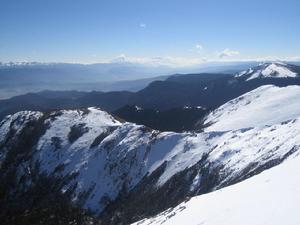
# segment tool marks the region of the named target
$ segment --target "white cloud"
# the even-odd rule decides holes
[[[110,60],[110,62],[115,63],[120,63],[127,62],[128,61],[126,55],[122,53],[123,54],[121,54]]]
[[[203,48],[203,46],[201,44],[197,43],[195,47],[196,47],[197,50],[202,50]]]
[[[223,51],[219,53],[219,58],[223,58],[235,56],[240,54],[239,51],[231,50],[227,48],[223,50]]]
[[[188,57],[166,56],[145,57],[143,56],[128,56],[124,54],[121,54],[114,58],[105,62],[124,63],[134,63],[147,65],[154,66],[167,66],[176,68],[177,67],[193,66],[213,62],[240,62],[255,61],[259,62],[266,61],[300,61],[300,56],[286,57],[281,57],[269,56],[263,57],[241,58],[230,57],[233,56],[239,55],[238,51],[233,51],[226,48],[223,52],[219,53],[218,58],[214,57],[198,56],[200,57]],[[220,57],[220,54],[226,54],[226,56]]]
[[[255,61],[259,62],[268,61],[300,61],[300,56],[295,55],[293,56],[280,56],[282,57],[274,56],[258,56],[246,57],[248,56],[239,57],[239,52],[227,49],[223,50],[225,51],[204,54],[193,56],[172,56],[168,55],[162,56],[133,56],[131,55],[129,56],[123,53],[113,58],[103,58],[101,59],[99,55],[91,55],[89,61],[66,61],[73,63],[83,63],[87,64],[94,63],[134,63],[147,65],[152,66],[167,66],[176,68],[177,67],[193,66],[208,63],[221,62],[240,62]]]
[[[124,54],[122,54],[111,60],[109,61],[112,62],[118,62],[122,63],[125,62],[134,63],[145,64],[155,66],[168,66],[173,67],[190,66],[200,64],[204,62],[205,62],[205,60],[200,58],[187,58],[183,57],[165,56],[145,57],[139,57],[127,56]]]
[[[270,56],[263,56],[251,57],[247,57],[239,59],[235,59],[232,61],[242,61],[240,62],[247,61],[255,61],[259,62],[268,61],[292,61],[300,61],[300,56],[274,56],[268,55]],[[224,59],[223,61],[225,61]]]
[[[146,28],[147,25],[144,23],[140,23],[139,26],[141,28]]]

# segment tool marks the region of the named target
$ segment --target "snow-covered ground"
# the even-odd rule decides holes
[[[300,178],[299,174],[300,168],[300,158],[299,154],[288,159],[280,165],[271,169],[265,171],[258,175],[236,184],[207,194],[195,197],[183,203],[172,209],[166,211],[153,218],[146,219],[142,221],[135,223],[135,225],[190,225],[284,225],[300,225],[300,216],[298,211],[300,199]]]
[[[300,116],[300,86],[277,87],[272,85],[266,85],[258,88],[230,101],[221,106],[208,115],[205,121],[206,124],[212,124],[206,128],[206,131],[221,131],[232,130],[251,127],[256,127],[266,125],[270,125],[296,118]]]

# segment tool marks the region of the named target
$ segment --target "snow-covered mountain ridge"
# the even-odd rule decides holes
[[[280,88],[272,85],[266,85],[260,87],[241,96],[226,103],[215,110],[208,115],[204,123],[211,125],[206,128],[206,131],[219,131],[234,130],[244,128],[276,124],[288,120],[296,118],[300,116],[300,106],[299,102],[300,96],[300,86],[294,85]]]
[[[35,182],[32,178],[34,172],[63,180],[60,190],[63,193],[71,193],[71,201],[84,208],[91,210],[95,213],[107,212],[105,224],[115,224],[116,210],[120,219],[125,224],[153,214],[179,203],[187,197],[205,193],[233,184],[259,173],[280,163],[291,156],[299,154],[300,132],[300,115],[285,113],[293,116],[288,118],[284,117],[269,125],[262,122],[256,127],[239,129],[228,131],[208,131],[200,133],[186,133],[160,132],[143,126],[121,121],[96,107],[78,110],[64,110],[47,113],[25,111],[6,117],[0,124],[0,159],[1,179],[6,180],[6,175],[15,172],[16,181],[19,185],[12,189],[10,193],[17,193],[25,190]],[[256,89],[248,95],[258,103],[262,102],[268,92],[272,92],[274,101],[281,102],[282,93],[295,92],[294,87],[279,88],[272,86],[266,86]],[[240,111],[249,104],[240,104],[240,99],[236,99],[231,102],[237,104]],[[264,107],[257,109],[256,113],[264,112]],[[137,211],[135,215],[131,214],[134,207]],[[150,198],[154,194],[157,198]],[[151,201],[151,205],[146,203]]]
[[[280,62],[272,62],[270,63],[265,63],[261,64],[258,66],[241,72],[236,75],[235,77],[240,78],[238,77],[244,78],[248,81],[253,79],[262,78],[292,78],[299,77],[299,72],[295,70],[295,66],[291,66],[291,65]]]

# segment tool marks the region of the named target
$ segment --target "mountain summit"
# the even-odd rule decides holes
[[[259,66],[252,68],[248,68],[250,69],[241,72],[234,76],[237,77],[246,78],[247,81],[258,78],[292,78],[299,77],[299,67],[280,62],[267,62],[269,63],[264,63],[259,65]]]

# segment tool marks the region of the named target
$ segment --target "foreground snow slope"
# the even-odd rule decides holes
[[[206,124],[212,124],[206,128],[206,131],[221,131],[232,130],[250,127],[255,127],[265,125],[271,125],[300,116],[300,86],[277,87],[272,85],[266,85],[258,88],[230,101],[221,106],[208,115],[205,121]]]
[[[219,224],[233,225],[300,225],[300,220],[299,211],[298,211],[300,199],[300,178],[299,174],[300,168],[300,156],[291,157],[280,165],[251,178],[237,184],[203,195],[193,198],[186,202],[179,205],[175,208],[166,211],[153,218],[148,219],[135,223],[135,225],[183,225],[187,224],[192,225],[221,225]]]

